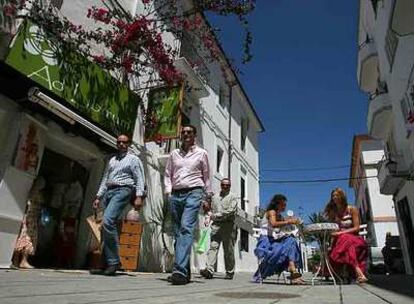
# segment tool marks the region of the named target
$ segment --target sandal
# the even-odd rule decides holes
[[[364,277],[360,276],[362,277],[358,277],[356,280],[356,281],[358,284],[362,284],[368,282],[368,278]]]
[[[294,285],[305,285],[305,281],[300,277],[292,280],[291,279],[291,284]]]
[[[292,271],[289,277],[287,278],[291,280],[296,280],[302,277],[302,274],[296,271]]]

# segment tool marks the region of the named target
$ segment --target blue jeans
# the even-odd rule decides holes
[[[172,216],[174,221],[175,237],[176,237],[175,246],[175,261],[173,269],[173,273],[179,273],[184,276],[187,276],[187,266],[189,262],[193,238],[194,229],[198,219],[198,215],[203,193],[203,189],[196,189],[183,193],[177,192],[173,192],[170,198]]]
[[[130,202],[132,193],[132,189],[128,187],[119,187],[107,191],[104,196],[102,202],[105,209],[103,219],[103,251],[107,266],[116,265],[120,264],[119,251],[119,239],[117,225],[124,209]]]

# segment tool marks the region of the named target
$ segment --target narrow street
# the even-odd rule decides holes
[[[184,303],[399,304],[414,303],[414,0],[361,0],[349,1],[315,0],[0,0],[0,304]]]
[[[339,303],[368,304],[393,303],[397,304],[414,303],[414,294],[408,289],[413,282],[408,281],[401,277],[396,277],[394,286],[386,282],[390,277],[375,278],[379,285],[394,288],[398,286],[406,295],[369,284],[361,287],[357,285],[346,285],[339,287],[331,285],[320,285],[316,286],[308,285],[301,286],[285,285],[281,278],[278,282],[276,277],[266,280],[264,284],[258,285],[249,282],[250,274],[246,273],[238,273],[233,281],[223,280],[223,275],[218,275],[216,279],[211,280],[205,280],[194,274],[192,283],[185,286],[174,286],[167,282],[168,274],[136,273],[123,273],[116,277],[91,276],[85,271],[65,271],[43,270],[18,271],[13,270],[0,270],[0,300],[2,304],[11,303],[15,304],[26,303],[83,303],[217,303]],[[308,275],[306,280],[310,282]]]

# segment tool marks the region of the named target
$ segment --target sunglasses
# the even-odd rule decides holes
[[[117,140],[117,144],[122,143],[128,144],[130,142],[128,141]]]
[[[180,132],[182,133],[180,134],[191,134],[194,132],[191,130],[185,130]]]

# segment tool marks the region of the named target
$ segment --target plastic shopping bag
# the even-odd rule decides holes
[[[201,230],[200,238],[197,244],[196,252],[199,254],[205,253],[207,250],[208,241],[210,234],[210,228],[208,227],[205,228]]]

